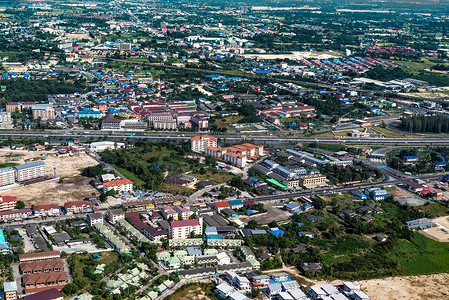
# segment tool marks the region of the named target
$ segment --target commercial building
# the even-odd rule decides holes
[[[319,187],[326,186],[326,178],[324,175],[320,174],[308,174],[310,175],[301,176],[300,179],[300,184],[305,188],[314,188]]]
[[[113,190],[121,193],[128,192],[132,192],[133,190],[133,182],[127,179],[120,179],[122,180],[117,180],[105,182],[103,184],[103,191],[106,192]]]
[[[12,167],[15,169],[16,173],[16,181],[20,182],[28,180],[45,176],[45,166],[46,164],[42,161],[33,161],[35,162],[31,162],[16,166]]]
[[[10,210],[0,211],[0,222],[6,222],[10,220],[22,220],[28,218],[30,215],[31,217],[31,209],[27,208],[23,208],[25,209],[16,209]]]
[[[190,139],[191,145],[191,150],[194,152],[198,152],[202,153],[204,152],[206,147],[217,147],[217,143],[218,139],[214,137],[205,135],[201,135],[203,136],[197,136],[193,137]]]
[[[90,144],[90,149],[95,152],[101,152],[107,149],[111,149],[110,150],[125,148],[125,144],[123,143],[117,142],[103,141],[101,142],[94,142]]]
[[[190,237],[192,233],[196,235],[201,235],[202,233],[202,218],[198,219],[183,220],[170,222],[169,231],[169,238],[172,239],[186,239]]]
[[[64,206],[67,214],[72,214],[81,213],[90,212],[93,210],[89,201],[81,200],[83,201],[74,201],[65,203]]]

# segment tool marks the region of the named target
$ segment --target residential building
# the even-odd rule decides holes
[[[84,201],[74,201],[65,203],[64,206],[67,214],[72,214],[89,212],[93,210],[89,201],[82,200]]]
[[[19,268],[22,274],[34,274],[43,273],[54,272],[63,271],[64,269],[64,265],[63,261],[59,258],[55,258],[57,259],[51,259],[47,260],[37,261],[26,262],[20,263]]]
[[[177,122],[174,120],[157,120],[153,122],[153,126],[155,129],[170,130],[175,130],[177,127]]]
[[[193,137],[190,139],[191,145],[191,150],[194,152],[198,152],[202,153],[204,152],[206,147],[217,147],[217,143],[218,139],[214,137],[205,135],[201,135],[203,136],[197,136]]]
[[[19,262],[39,261],[43,260],[47,260],[60,258],[60,252],[58,251],[46,251],[48,252],[43,252],[31,253],[19,255]]]
[[[14,184],[16,182],[15,177],[16,177],[15,174],[16,173],[15,169],[10,167],[5,167],[7,168],[1,168],[0,171],[0,186],[5,186]]]
[[[45,166],[46,164],[42,161],[34,161],[32,162],[31,162],[16,166],[12,167],[15,169],[16,173],[16,180],[19,182],[41,177],[45,176]]]
[[[52,288],[50,289],[35,293],[31,295],[24,296],[21,300],[63,300],[64,296],[63,294],[56,289]]]
[[[68,277],[65,271],[60,271],[56,272],[52,272],[36,274],[27,274],[22,277],[23,284],[26,293],[31,293],[40,289],[49,287],[53,287],[58,289],[62,289],[68,282]]]
[[[12,196],[0,196],[0,211],[11,210],[15,208],[16,207],[17,199],[16,197]]]
[[[101,125],[101,129],[108,130],[120,130],[121,128],[121,120],[117,119],[116,120],[112,114],[107,114],[104,120],[102,121]]]
[[[252,284],[256,287],[262,287],[267,285],[271,283],[270,276],[266,275],[261,275],[257,276],[253,276],[251,279]]]
[[[194,213],[190,208],[188,205],[175,205],[174,208],[179,214],[180,218],[186,220],[184,219],[189,219]]]
[[[52,104],[36,104],[36,105],[32,107],[32,110],[33,118],[36,119],[46,120],[55,119],[55,111]]]
[[[5,300],[16,300],[18,295],[17,290],[18,292],[17,282],[15,281],[11,281],[13,282],[4,282],[3,284],[4,288]]]
[[[170,220],[177,221],[179,216],[179,215],[177,211],[173,208],[169,206],[164,206],[161,211],[162,216],[167,220],[172,219]]]
[[[115,224],[120,220],[125,218],[125,214],[123,210],[121,209],[110,209],[108,212],[108,219],[110,223]]]
[[[186,239],[190,237],[192,233],[196,235],[201,235],[202,233],[202,218],[198,219],[184,220],[170,222],[169,233],[169,238],[172,239]]]
[[[245,276],[237,275],[236,277],[235,275],[232,281],[233,286],[238,290],[245,293],[250,291],[251,289],[251,285],[249,280]]]
[[[103,183],[103,188],[104,192],[107,192],[113,190],[122,193],[128,192],[132,192],[133,190],[133,183],[131,180],[127,179],[122,179],[118,180],[110,181]]]
[[[241,168],[243,168],[246,166],[247,160],[247,156],[242,154],[238,154],[231,152],[226,152],[223,156],[223,160],[237,166]]]
[[[87,221],[90,226],[92,226],[96,224],[102,224],[104,223],[104,219],[102,214],[100,213],[91,213],[87,215]]]

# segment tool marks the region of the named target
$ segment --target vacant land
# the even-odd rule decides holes
[[[369,296],[371,300],[411,300],[434,299],[448,299],[449,295],[449,287],[447,283],[449,279],[449,274],[445,273],[441,274],[389,278],[360,281],[362,290]]]
[[[27,162],[39,160],[45,157],[46,169],[46,173],[53,175],[54,169],[56,167],[56,175],[59,177],[67,177],[79,175],[82,169],[99,164],[93,158],[85,154],[69,157],[57,157],[55,153],[48,151],[46,156],[43,156],[43,152],[22,150],[11,150],[8,148],[0,149],[0,163],[23,164]],[[11,157],[18,157],[21,159],[9,163],[6,159]]]
[[[89,183],[90,178],[79,176],[64,179],[63,183],[60,183],[56,180],[44,182],[32,185],[6,192],[8,196],[14,196],[25,203],[26,207],[31,207],[32,205],[53,204],[63,205],[65,202],[81,200],[88,196],[92,195],[92,193],[97,193],[97,190],[92,187]]]
[[[412,275],[449,272],[449,244],[437,242],[418,233],[415,233],[411,241],[405,240],[401,240],[398,246],[388,255],[390,259],[397,262],[400,266]]]

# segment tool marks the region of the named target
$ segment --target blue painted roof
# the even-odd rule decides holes
[[[46,164],[42,161],[33,161],[35,162],[31,162],[16,166],[13,167],[17,170],[20,170],[28,168],[33,167],[44,165]]]

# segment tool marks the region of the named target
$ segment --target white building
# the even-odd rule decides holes
[[[192,233],[196,235],[202,235],[202,218],[198,219],[193,219],[176,221],[170,222],[169,233],[169,238],[172,239],[185,239],[190,238],[190,237]]]
[[[16,171],[16,180],[20,182],[23,181],[36,178],[41,177],[45,175],[45,163],[42,161],[33,161],[35,162],[31,162],[16,166],[13,167]]]
[[[5,186],[10,185],[15,183],[15,171],[13,168],[9,167],[5,168],[1,168],[0,171],[0,186]]]
[[[191,150],[194,152],[204,152],[206,147],[217,147],[217,143],[218,139],[214,137],[205,135],[201,135],[203,136],[197,136],[193,137],[190,139],[191,143]]]
[[[87,220],[89,225],[92,226],[96,224],[103,224],[104,222],[103,215],[100,213],[91,213],[87,215]]]
[[[117,142],[104,141],[100,142],[94,142],[90,144],[90,149],[95,152],[99,152],[103,151],[107,149],[113,150],[116,149],[125,148],[125,144],[123,143]]]
[[[129,192],[133,192],[133,182],[127,179],[122,179],[118,180],[110,181],[103,183],[103,191],[106,192],[113,190],[114,190],[121,193]]]
[[[109,222],[114,224],[118,221],[125,218],[125,214],[123,210],[121,209],[112,209],[108,211],[108,216]]]

